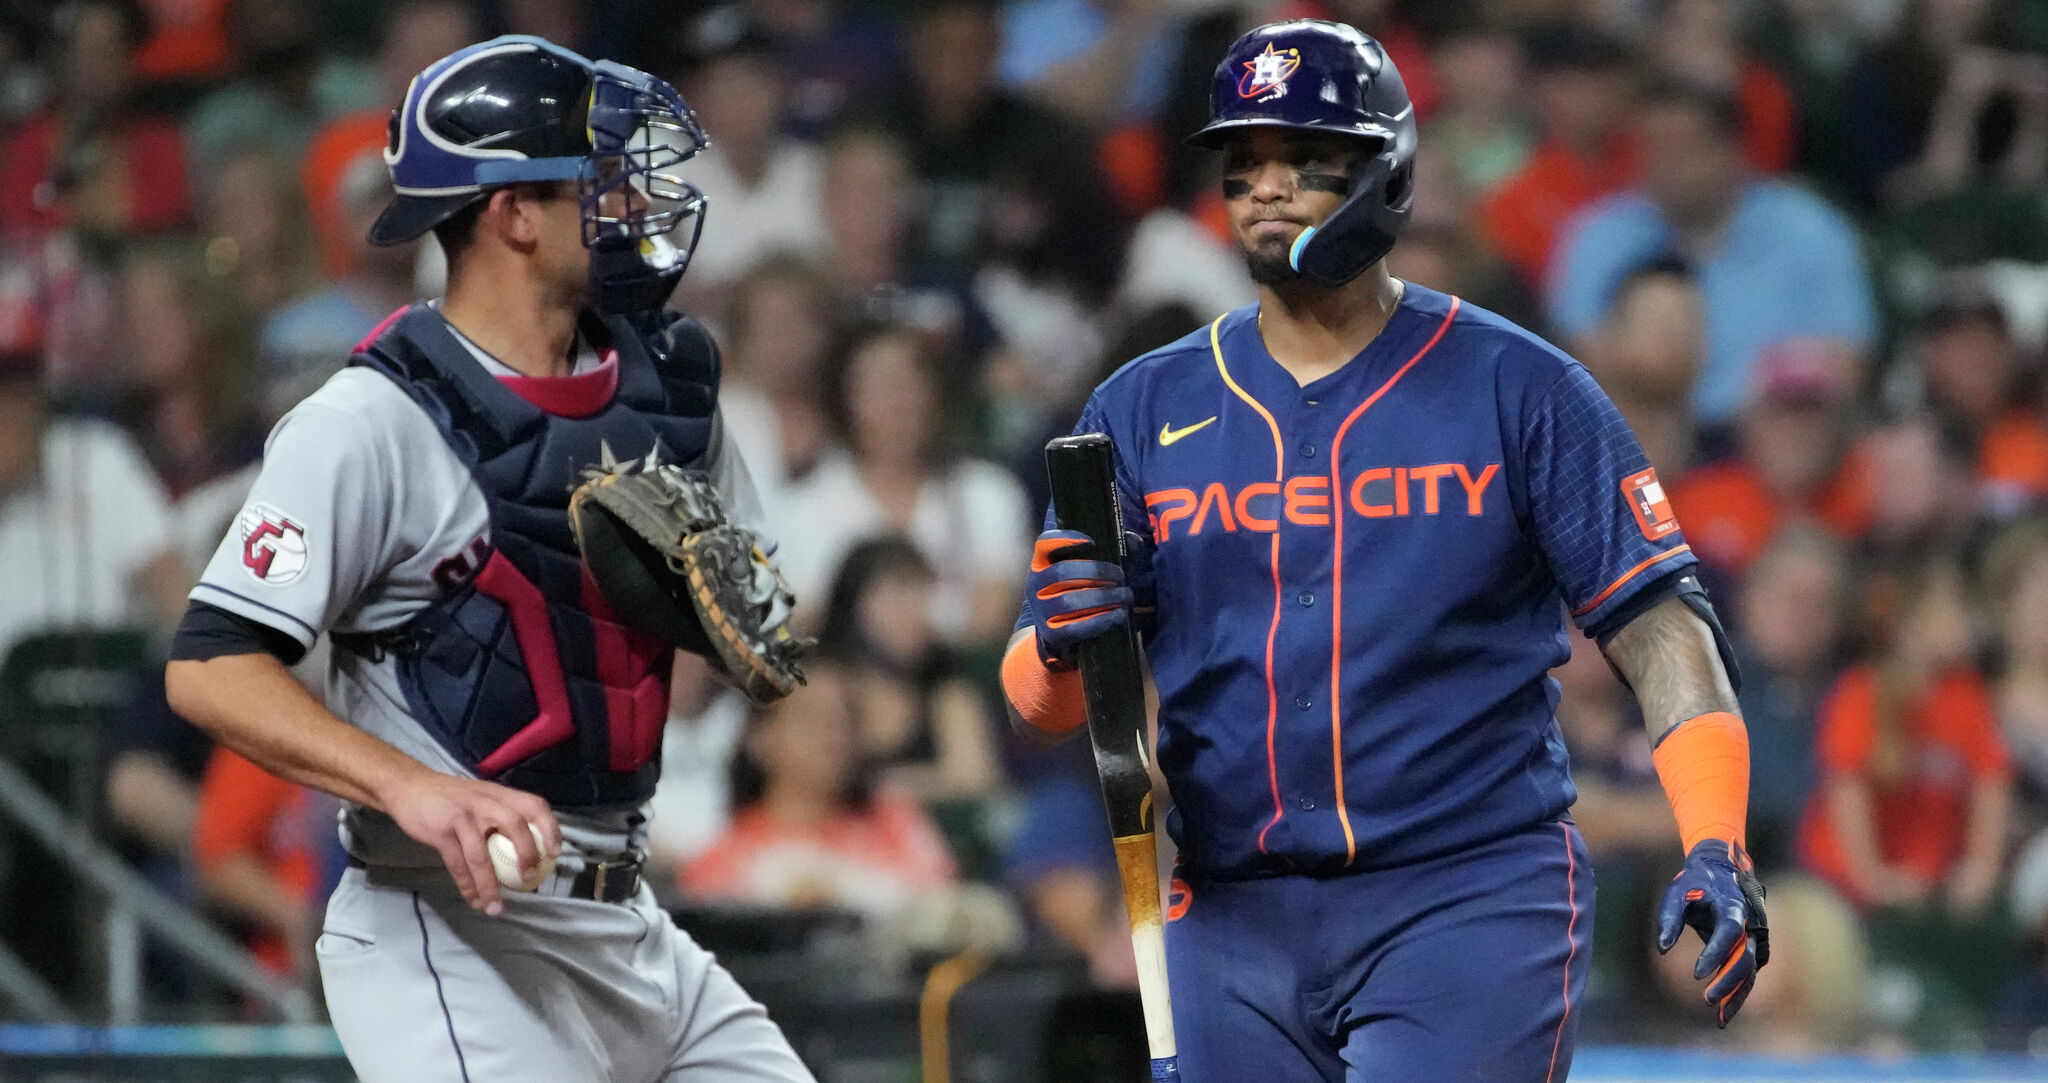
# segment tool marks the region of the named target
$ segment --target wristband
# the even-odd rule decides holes
[[[1738,846],[1746,846],[1745,829],[1750,770],[1749,746],[1745,725],[1739,717],[1729,712],[1712,712],[1684,721],[1665,734],[1653,751],[1653,761],[1676,818],[1685,852],[1690,853],[1696,844],[1707,839],[1726,840]]]
[[[1081,676],[1078,670],[1053,670],[1041,657],[1034,628],[1027,635],[1016,640],[1006,652],[1001,665],[1001,681],[1006,694],[1019,716],[1035,729],[1050,735],[1065,736],[1085,726],[1087,719],[1086,705]]]

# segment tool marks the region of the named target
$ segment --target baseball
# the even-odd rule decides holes
[[[494,830],[487,836],[486,845],[498,882],[506,888],[523,892],[532,892],[553,873],[556,862],[548,853],[544,838],[537,827],[528,823],[540,855],[538,866],[530,876],[522,876],[515,847],[511,840]]]

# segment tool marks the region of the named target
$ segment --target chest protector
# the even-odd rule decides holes
[[[391,654],[411,713],[449,752],[483,778],[538,794],[559,807],[629,806],[645,801],[653,792],[667,711],[671,650],[659,640],[626,627],[601,597],[580,558],[565,509],[582,467],[597,463],[605,444],[619,460],[642,457],[658,447],[662,460],[688,466],[702,462],[711,436],[718,375],[717,355],[706,332],[689,320],[674,324],[659,357],[624,320],[586,316],[580,329],[587,339],[615,349],[618,383],[612,399],[588,417],[551,414],[526,401],[481,367],[434,308],[414,305],[363,344],[351,361],[388,375],[425,411],[472,476],[489,505],[489,540],[435,568],[439,597],[399,630],[337,639],[342,646],[368,654]]]

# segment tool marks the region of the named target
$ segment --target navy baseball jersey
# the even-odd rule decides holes
[[[1105,431],[1114,441],[1127,526],[1149,528],[1151,557],[1132,572],[1139,607],[1155,606],[1145,645],[1159,695],[1159,760],[1175,799],[1168,823],[1188,867],[1212,878],[1335,871],[1398,864],[1495,839],[1560,816],[1576,797],[1553,712],[1558,687],[1546,674],[1569,656],[1566,617],[1594,632],[1630,615],[1630,602],[1695,565],[1647,459],[1619,414],[1582,365],[1530,333],[1456,298],[1408,283],[1387,328],[1352,362],[1304,387],[1266,352],[1252,305],[1129,364],[1095,390],[1075,431]]]

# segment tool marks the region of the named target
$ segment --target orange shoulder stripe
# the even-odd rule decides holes
[[[1663,561],[1680,554],[1690,552],[1690,546],[1682,544],[1676,547],[1653,556],[1641,562],[1625,573],[1603,590],[1590,601],[1571,611],[1574,617],[1580,616],[1592,611],[1614,594],[1619,589],[1645,570]]]

